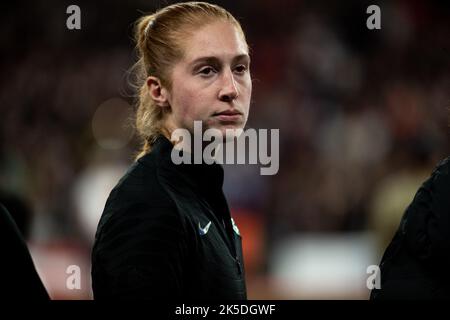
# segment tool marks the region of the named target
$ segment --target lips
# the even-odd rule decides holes
[[[218,116],[222,115],[227,116],[235,116],[242,115],[242,113],[236,110],[224,110],[226,111],[219,112],[214,114],[214,116]]]
[[[241,122],[242,120],[242,114],[240,111],[233,109],[229,109],[213,114],[214,117],[221,122],[226,123],[232,123]]]

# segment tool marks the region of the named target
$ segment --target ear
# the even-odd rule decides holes
[[[165,88],[161,85],[161,81],[157,78],[153,76],[151,76],[147,78],[146,83],[148,87],[149,93],[151,97],[159,107],[167,107],[169,106],[168,97],[168,92],[166,88]]]

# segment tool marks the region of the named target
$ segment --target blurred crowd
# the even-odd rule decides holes
[[[253,91],[248,128],[280,129],[280,169],[276,176],[262,176],[254,165],[225,166],[226,175],[224,189],[243,236],[249,283],[249,298],[279,297],[269,289],[263,294],[255,288],[273,280],[277,262],[274,258],[279,244],[293,236],[315,234],[329,235],[370,234],[374,239],[374,263],[378,263],[384,249],[394,234],[404,210],[421,184],[439,160],[449,155],[450,59],[450,4],[436,1],[378,1],[381,11],[381,30],[369,30],[366,26],[368,1],[324,1],[265,0],[261,1],[212,1],[225,7],[241,21],[251,48]],[[38,268],[53,298],[87,298],[91,297],[89,281],[90,252],[96,225],[108,193],[132,161],[140,145],[132,127],[133,101],[129,70],[135,60],[132,38],[132,24],[142,13],[151,11],[173,1],[77,1],[81,9],[81,30],[68,30],[66,9],[71,3],[63,1],[10,2],[2,12],[1,26],[2,52],[0,80],[0,182],[1,200],[13,213],[25,212],[23,220],[29,224],[28,240]],[[71,264],[80,265],[84,278],[82,292],[69,292],[65,287],[65,269]]]

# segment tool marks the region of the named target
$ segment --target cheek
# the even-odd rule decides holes
[[[176,99],[174,99],[175,103],[173,107],[175,115],[178,119],[178,122],[184,126],[190,126],[194,120],[202,120],[205,116],[205,110],[204,106],[207,99],[205,96],[201,95],[197,88],[188,88],[184,87],[179,89],[177,93]]]
[[[184,119],[189,115],[193,101],[194,97],[189,89],[181,86],[177,86],[173,96],[174,97],[172,107],[174,114],[180,119]]]
[[[244,83],[242,92],[243,96],[243,106],[247,114],[250,107],[250,106],[252,91],[252,83],[250,78]]]

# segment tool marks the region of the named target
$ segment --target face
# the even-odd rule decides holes
[[[225,129],[243,129],[248,118],[252,87],[250,72],[250,60],[246,43],[234,25],[229,22],[214,22],[195,31],[184,43],[184,57],[174,66],[171,74],[172,86],[167,98],[171,111],[167,116],[166,127],[170,132],[176,128],[187,128],[192,134],[194,126],[193,121],[201,120],[203,130],[210,128],[219,129],[225,137]]]

